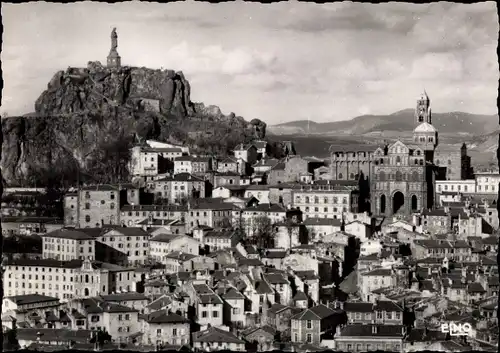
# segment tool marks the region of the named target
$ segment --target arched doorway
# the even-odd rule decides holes
[[[403,206],[404,204],[404,198],[405,200],[403,193],[399,191],[397,191],[393,196],[393,214],[397,213]]]
[[[385,195],[381,195],[380,200],[380,213],[382,213],[382,214],[386,212],[386,197]]]
[[[412,212],[416,212],[418,209],[418,200],[416,196],[417,195],[413,195],[411,199],[411,206]]]

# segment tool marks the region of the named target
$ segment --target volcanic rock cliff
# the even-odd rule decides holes
[[[71,68],[56,73],[49,83],[47,88],[35,102],[35,113],[20,117],[11,117],[2,119],[3,140],[2,144],[3,156],[2,161],[3,177],[8,184],[38,184],[70,179],[76,174],[94,177],[99,174],[109,183],[115,175],[121,179],[126,173],[126,166],[129,156],[128,150],[132,144],[149,138],[174,143],[185,143],[195,150],[224,154],[237,144],[265,137],[266,124],[257,119],[248,122],[232,113],[226,116],[216,107],[190,102],[190,85],[181,72],[134,67],[106,68],[98,62],[89,62],[87,68]]]

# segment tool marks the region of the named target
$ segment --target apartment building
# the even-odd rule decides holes
[[[342,219],[342,215],[347,212],[356,213],[358,212],[359,191],[354,188],[349,187],[325,188],[304,187],[303,189],[293,191],[293,206],[301,210],[305,219],[309,217],[314,218],[325,218]]]
[[[173,205],[124,205],[121,210],[121,224],[128,227],[137,226],[140,222],[151,219],[154,220],[163,220],[167,221],[178,220],[184,220],[187,212],[187,206]]]
[[[205,180],[188,173],[180,173],[173,175],[175,176],[159,179],[154,181],[154,193],[156,198],[164,200],[172,204],[177,204],[190,198],[205,198]]]

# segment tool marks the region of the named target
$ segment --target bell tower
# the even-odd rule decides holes
[[[425,122],[429,124],[432,124],[431,116],[430,111],[430,100],[427,94],[424,89],[424,93],[418,98],[415,113],[415,119],[417,124],[420,124]]]
[[[425,91],[424,92],[417,101],[417,106],[415,111],[415,115],[417,126],[413,132],[413,143],[422,148],[426,156],[426,160],[432,163],[433,159],[434,151],[438,144],[438,131],[432,124],[432,116],[430,104],[430,100]]]

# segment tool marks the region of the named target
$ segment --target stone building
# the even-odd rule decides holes
[[[82,228],[99,227],[103,224],[119,224],[121,201],[126,201],[126,190],[121,198],[121,188],[114,185],[93,185],[81,187],[77,194],[69,197],[69,199],[65,199],[65,221],[67,221],[67,225],[74,225]],[[73,211],[76,206],[77,212]]]
[[[443,168],[445,172],[443,174],[442,179],[451,180],[464,180],[473,178],[473,175],[471,165],[471,158],[467,154],[467,148],[465,142],[460,146],[441,145],[436,147],[434,158],[434,164],[438,167]]]
[[[284,183],[291,183],[300,182],[300,175],[310,172],[309,168],[311,162],[299,156],[290,156],[285,159],[284,164],[279,164],[269,171],[267,182],[268,184],[273,185]]]
[[[432,124],[430,101],[425,92],[417,102],[415,113],[415,120],[418,125],[413,131],[413,144],[405,144],[399,140],[383,148],[379,147],[374,153],[375,159],[370,187],[372,212],[376,215],[390,215],[399,212],[406,214],[433,207],[434,195],[435,168],[433,163],[435,149],[438,143],[438,133]]]
[[[332,149],[330,165],[330,175],[333,180],[358,180],[360,174],[363,174],[365,178],[371,178],[371,174],[374,164],[374,153],[378,146],[372,145],[348,145],[344,146],[334,146]]]

